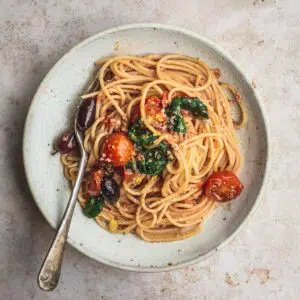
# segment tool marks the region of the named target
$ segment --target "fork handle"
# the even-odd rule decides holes
[[[72,217],[77,200],[77,198],[81,183],[83,178],[87,163],[87,155],[84,150],[81,154],[81,159],[78,173],[71,195],[66,209],[60,225],[55,237],[44,261],[38,276],[38,284],[41,289],[45,291],[50,291],[54,289],[57,285],[59,280],[64,250]]]

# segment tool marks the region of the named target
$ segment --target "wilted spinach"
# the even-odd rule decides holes
[[[199,98],[177,97],[172,100],[172,101],[166,110],[166,113],[169,119],[169,128],[175,132],[179,132],[186,133],[186,126],[185,122],[181,113],[181,108],[190,111],[197,118],[202,118],[207,119],[209,118],[208,114],[207,107]]]
[[[89,197],[83,210],[84,213],[87,217],[92,218],[96,217],[102,210],[104,206],[104,200],[102,196],[100,195],[101,196],[93,197]]]
[[[134,141],[138,150],[144,158],[138,160],[129,162],[125,168],[136,169],[141,173],[154,176],[160,174],[164,169],[170,159],[170,149],[168,144],[164,142],[160,142],[155,148],[146,148],[157,139],[157,136],[153,135],[153,133],[145,127],[140,118],[129,128],[128,134],[130,138]]]
[[[130,139],[135,142],[135,143],[138,147],[143,146],[145,146],[151,144],[157,137],[153,135],[153,134],[150,130],[145,127],[141,120],[141,118],[139,118],[135,123],[130,126],[128,133]]]
[[[169,148],[168,144],[167,144],[163,142],[159,143],[157,147],[151,149],[143,148],[141,152],[144,158],[145,159],[139,160],[136,163],[137,167],[140,172],[149,175],[157,175],[163,172],[164,168],[168,164],[169,160]]]

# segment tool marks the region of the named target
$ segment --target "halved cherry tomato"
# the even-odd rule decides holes
[[[155,96],[150,96],[152,97],[147,98],[145,104],[145,112],[147,116],[155,117],[155,116],[161,112],[162,108],[162,100]]]
[[[96,196],[100,194],[101,185],[101,181],[102,181],[104,175],[104,171],[100,169],[98,169],[91,172],[88,178],[87,185],[87,191],[88,195],[92,196]]]
[[[103,144],[103,149],[102,156],[104,160],[111,163],[116,167],[120,166],[124,166],[131,158],[133,154],[134,148],[133,144],[129,138],[128,139],[127,135],[122,132],[116,132],[107,136]]]
[[[162,97],[160,100],[157,96],[153,96],[146,98],[145,103],[145,112],[148,117],[156,118],[158,115],[162,115],[162,110],[167,99],[167,96],[168,92],[164,90]],[[131,117],[131,123],[133,123],[141,116],[139,103],[132,108]]]
[[[227,171],[218,171],[209,176],[204,185],[204,190],[206,196],[215,200],[219,202],[226,202],[231,200],[237,197],[242,191],[244,187],[239,179],[233,172]]]

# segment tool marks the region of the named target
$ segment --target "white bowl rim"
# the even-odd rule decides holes
[[[33,198],[40,211],[52,228],[56,230],[56,229],[49,217],[43,211],[37,200],[27,165],[29,163],[26,158],[25,142],[30,124],[28,116],[29,116],[34,105],[38,100],[38,92],[40,88],[51,76],[56,66],[62,62],[71,52],[80,48],[98,38],[112,33],[130,29],[151,28],[168,30],[189,36],[199,40],[205,43],[210,47],[221,53],[239,72],[243,74],[245,82],[251,87],[262,115],[263,123],[266,136],[266,159],[265,170],[260,188],[259,189],[255,202],[245,218],[232,234],[230,235],[215,248],[196,258],[173,265],[153,268],[137,266],[129,266],[103,259],[96,258],[93,254],[84,252],[84,250],[80,248],[73,242],[71,238],[68,238],[68,243],[85,255],[103,264],[120,269],[137,272],[147,272],[151,273],[169,271],[180,269],[200,262],[210,257],[221,250],[235,238],[248,223],[249,221],[254,215],[262,199],[263,192],[267,184],[269,175],[271,162],[270,143],[270,134],[269,123],[263,101],[257,90],[253,88],[250,80],[247,74],[242,70],[240,66],[224,49],[214,42],[203,36],[194,32],[177,26],[157,23],[134,23],[132,24],[117,26],[100,32],[84,40],[72,48],[59,59],[48,72],[41,82],[35,94],[28,110],[23,133],[23,160],[26,177]]]

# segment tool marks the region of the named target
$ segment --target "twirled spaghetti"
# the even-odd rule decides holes
[[[96,99],[95,117],[92,124],[85,131],[84,147],[89,154],[87,173],[91,171],[98,162],[105,159],[100,152],[106,137],[113,132],[123,132],[127,134],[134,108],[139,106],[141,122],[156,138],[148,148],[155,147],[162,142],[169,144],[172,158],[161,173],[153,176],[134,171],[130,178],[121,180],[120,199],[114,204],[107,203],[95,219],[103,227],[115,233],[135,233],[147,241],[172,241],[187,238],[201,230],[204,219],[215,209],[216,201],[207,197],[203,191],[203,184],[210,175],[218,171],[226,170],[236,173],[242,165],[242,157],[235,132],[236,128],[242,127],[246,121],[246,114],[240,96],[232,86],[220,82],[220,70],[210,69],[202,60],[182,55],[119,56],[102,59],[95,63],[101,68],[97,75],[99,87],[97,91],[83,96],[84,99]],[[159,127],[147,113],[146,104],[149,97],[161,98],[165,95],[165,107],[169,105],[175,97],[181,96],[200,99],[207,107],[208,119],[195,118],[191,113],[183,110],[182,114],[187,129],[185,133],[173,131],[166,127]],[[73,182],[76,178],[79,160],[76,150],[61,155],[65,176]],[[241,113],[239,120],[232,120],[231,102],[237,103]],[[84,181],[79,196],[79,200],[82,206],[86,206],[87,196]]]

